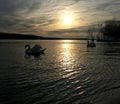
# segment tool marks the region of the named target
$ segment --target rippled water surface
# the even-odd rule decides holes
[[[74,40],[42,40],[36,41],[32,40],[22,41],[9,41],[5,41],[0,41],[0,104],[120,104],[119,95],[120,97],[120,43],[105,43],[101,42],[97,43],[97,47],[93,48],[86,48],[86,41]],[[44,54],[38,57],[26,57],[24,47],[25,44],[29,44],[32,46],[35,44],[40,44],[47,49]]]

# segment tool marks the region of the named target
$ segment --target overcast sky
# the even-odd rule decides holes
[[[33,34],[37,34],[43,36],[56,36],[60,37],[66,35],[64,36],[72,37],[81,35],[83,31],[82,29],[87,26],[94,23],[105,20],[115,17],[120,20],[120,0],[0,0],[0,32],[7,32],[18,33]],[[72,22],[73,23],[66,25],[62,19],[67,15],[71,16]],[[82,32],[81,33],[81,34],[78,33]]]

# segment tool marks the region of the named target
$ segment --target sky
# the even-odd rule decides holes
[[[33,34],[42,36],[55,37],[79,37],[85,35],[86,28],[91,25],[98,22],[111,19],[115,17],[120,20],[120,0],[0,0],[0,32],[16,33],[25,34]]]

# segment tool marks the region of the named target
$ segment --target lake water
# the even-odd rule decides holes
[[[31,40],[23,41],[19,40],[9,41],[6,40],[2,41],[1,39],[0,44],[0,104],[120,104],[120,99],[119,101],[120,93],[120,43],[110,43],[99,42],[95,48],[87,48],[86,46],[87,42],[78,40]],[[35,44],[40,44],[47,49],[44,54],[38,57],[26,57],[24,48],[25,44],[29,44],[32,46]]]

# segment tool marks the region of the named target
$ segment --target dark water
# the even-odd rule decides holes
[[[0,41],[0,104],[120,104],[119,95],[120,97],[120,43],[97,43],[97,48],[91,48],[87,49],[86,45],[86,41],[73,41],[61,40],[57,41],[53,40],[35,41]],[[32,45],[36,44],[40,44],[47,49],[44,54],[39,57],[26,57],[24,53],[24,44],[28,44]]]

